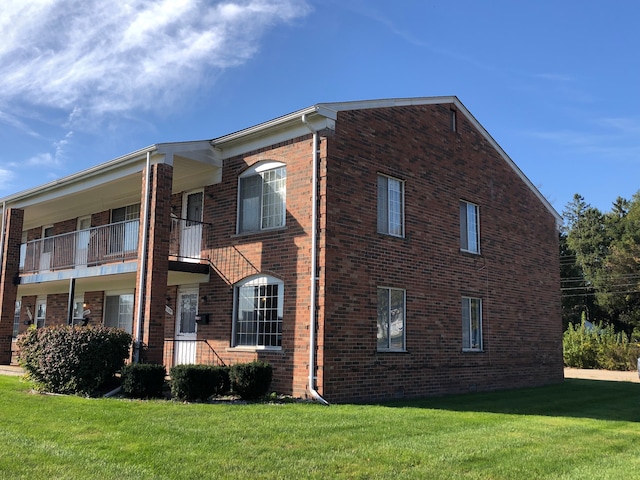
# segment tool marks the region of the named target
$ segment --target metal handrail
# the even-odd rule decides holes
[[[39,239],[30,241],[20,245],[20,273],[32,273],[89,266],[93,266],[123,261],[137,257],[138,249],[139,220],[129,220]]]

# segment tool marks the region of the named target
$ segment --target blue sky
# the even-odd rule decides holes
[[[0,197],[42,184],[155,143],[215,138],[317,103],[384,98],[456,95],[560,213],[576,192],[605,212],[618,196],[629,198],[640,189],[640,64],[638,60],[640,3],[628,0],[538,0],[534,2],[458,0],[231,0],[222,2],[201,0],[131,0],[124,2],[57,0],[3,0],[0,13]]]

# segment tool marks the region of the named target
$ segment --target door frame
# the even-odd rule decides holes
[[[180,257],[187,259],[192,259],[192,261],[197,261],[201,254],[202,236],[202,226],[204,211],[204,188],[197,189],[183,192],[182,203],[180,239]],[[201,193],[200,215],[198,219],[188,219],[188,203],[189,195]],[[186,239],[195,237],[200,240],[197,251],[193,251],[193,245],[189,242],[185,242]],[[189,220],[199,222],[193,225],[189,225]]]
[[[182,295],[196,295],[196,307],[195,316],[198,312],[199,294],[199,285],[194,285],[183,285],[178,287],[176,297],[175,323],[174,328],[174,365],[196,362],[197,328],[197,323],[194,323],[194,331],[187,333],[180,333],[182,318]]]

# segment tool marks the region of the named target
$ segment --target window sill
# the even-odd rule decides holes
[[[283,352],[282,347],[262,346],[237,346],[233,347],[229,347],[224,350],[227,352],[258,352],[256,351],[265,352]]]
[[[484,353],[484,351],[483,349],[473,348],[463,348],[462,351],[464,353]]]
[[[377,348],[376,353],[410,353],[405,349],[378,349]]]
[[[283,226],[260,230],[248,231],[241,232],[231,235],[231,238],[238,238],[254,236],[262,234],[268,234],[277,233],[283,231],[287,229],[286,225]]]
[[[401,239],[405,239],[406,237],[404,234],[400,235],[385,232],[377,231],[376,233],[385,237],[388,237]]]
[[[481,252],[479,251],[474,251],[462,249],[460,249],[460,251],[461,253],[475,256],[481,256]]]

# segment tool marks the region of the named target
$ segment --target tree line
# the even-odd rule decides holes
[[[614,326],[618,330],[631,335],[636,328],[636,333],[640,335],[640,191],[629,200],[618,197],[609,212],[603,212],[587,203],[581,195],[575,194],[572,201],[568,203],[563,213],[565,223],[560,235],[560,257],[563,325],[565,330],[570,323],[579,324],[583,319],[595,323]]]

